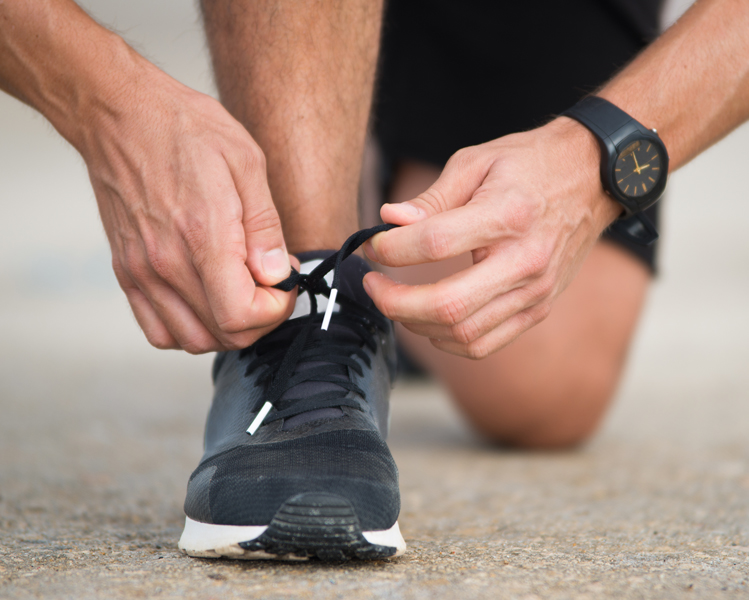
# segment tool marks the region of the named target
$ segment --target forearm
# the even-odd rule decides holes
[[[87,133],[85,125],[97,114],[112,113],[132,92],[133,87],[128,85],[147,73],[152,67],[116,35],[96,23],[71,0],[48,0],[29,2],[0,2],[0,88],[41,112],[66,139],[82,152],[87,145]]]
[[[744,0],[699,0],[682,18],[600,91],[599,95],[611,101],[648,127],[657,129],[669,152],[671,170],[676,170],[749,118],[749,4]]]

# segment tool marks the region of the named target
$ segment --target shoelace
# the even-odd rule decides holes
[[[291,275],[274,287],[287,292],[299,286],[299,293],[306,291],[310,299],[310,315],[287,321],[262,339],[240,353],[240,358],[254,351],[257,357],[246,367],[245,376],[263,366],[278,364],[277,369],[270,368],[258,378],[256,385],[268,385],[263,404],[247,430],[250,435],[254,434],[274,408],[273,421],[316,409],[346,406],[361,408],[355,399],[347,397],[349,390],[366,399],[364,391],[349,380],[347,368],[351,369],[361,376],[364,372],[356,356],[367,366],[371,366],[369,357],[363,349],[365,345],[375,352],[374,326],[386,332],[390,324],[385,317],[338,292],[341,263],[374,234],[394,229],[397,225],[384,224],[358,231],[347,239],[339,250],[327,258],[307,275],[292,269]],[[289,397],[283,396],[294,387],[311,382],[324,383],[323,391],[304,397]],[[316,294],[329,297],[325,315],[318,314]],[[336,301],[342,309],[335,319],[336,329],[328,331]],[[329,287],[324,278],[333,269],[333,284]],[[299,363],[309,363],[308,367],[296,372]]]

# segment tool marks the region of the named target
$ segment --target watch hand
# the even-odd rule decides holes
[[[649,163],[640,167],[640,170],[643,170],[651,166],[650,165]]]
[[[618,183],[622,182],[624,180],[633,174],[634,174],[637,172],[633,170],[632,172],[622,178],[623,179],[618,180]]]
[[[637,162],[636,156],[633,151],[632,154],[632,156],[634,160],[636,166],[635,170],[638,174],[639,176],[641,169]]]

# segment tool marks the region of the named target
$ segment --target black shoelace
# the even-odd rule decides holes
[[[291,275],[274,287],[288,292],[299,286],[299,293],[307,291],[310,301],[310,315],[287,321],[253,345],[240,352],[242,358],[254,350],[256,357],[248,364],[245,376],[264,366],[270,367],[257,379],[256,385],[268,386],[263,402],[247,431],[251,436],[264,423],[319,409],[346,406],[360,409],[358,400],[346,396],[351,391],[366,399],[365,391],[349,380],[348,372],[349,368],[361,376],[363,372],[359,359],[369,368],[371,361],[364,347],[376,352],[375,328],[388,332],[389,321],[381,314],[338,292],[341,263],[373,235],[397,227],[389,223],[358,231],[348,238],[339,250],[327,258],[309,274],[302,274],[293,269]],[[328,296],[328,306],[324,315],[317,312],[316,295]],[[342,309],[336,314],[333,327],[329,328],[336,302]],[[333,284],[329,287],[324,278],[333,269]],[[310,394],[304,394],[305,383],[318,390]],[[293,395],[287,393],[298,386],[302,396]],[[305,367],[296,372],[301,362]]]

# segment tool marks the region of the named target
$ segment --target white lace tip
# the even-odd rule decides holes
[[[260,426],[269,412],[272,408],[272,404],[266,401],[263,406],[250,425],[247,431],[250,435],[254,434]]]
[[[327,330],[331,319],[334,308],[337,295],[337,289],[332,287],[329,298],[322,324],[322,330]]]

